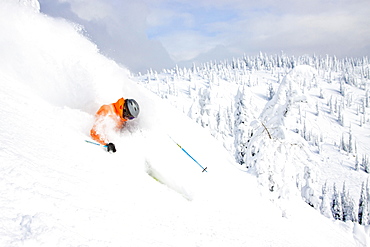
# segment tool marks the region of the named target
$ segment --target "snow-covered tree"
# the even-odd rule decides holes
[[[206,88],[200,88],[198,92],[198,96],[193,102],[192,107],[191,105],[191,110],[188,115],[190,117],[193,119],[203,127],[209,129],[209,127],[211,119],[210,107],[211,103],[210,91]]]
[[[365,187],[365,183],[362,183],[361,192],[359,203],[358,218],[358,220],[359,224],[364,225],[370,224],[369,223],[369,213],[368,202],[368,198]]]
[[[348,151],[349,153],[353,153],[354,149],[353,144],[352,129],[350,125],[349,132],[349,136],[348,147]]]
[[[314,190],[312,187],[311,180],[312,182],[311,171],[310,169],[307,165],[304,170],[304,178],[306,183],[304,187],[302,188],[301,193],[302,196],[306,203],[315,208],[318,206],[318,202],[314,194]]]
[[[324,99],[324,96],[323,91],[324,90],[320,89],[320,94],[319,98],[322,99]]]
[[[235,157],[237,162],[242,166],[245,162],[245,157],[248,139],[249,139],[248,133],[247,122],[246,105],[247,103],[244,85],[242,89],[239,87],[238,91],[235,98],[235,127],[234,131],[235,151]]]
[[[332,95],[329,101],[328,100],[328,104],[330,111],[330,113],[333,114],[334,112],[333,104],[332,99]]]
[[[319,116],[320,112],[319,109],[319,105],[317,101],[315,105],[316,111],[316,116]]]
[[[370,173],[370,164],[369,159],[367,155],[364,155],[362,159],[362,165],[363,167],[365,172]]]
[[[343,185],[343,189],[341,197],[343,210],[343,221],[356,221],[356,219],[354,211],[354,203],[352,199],[349,194],[348,190],[346,189],[346,185],[344,181]]]
[[[268,85],[268,91],[267,96],[269,100],[271,100],[275,93],[274,89],[271,83]]]
[[[346,95],[345,84],[344,80],[340,80],[340,92],[342,96],[345,96]]]
[[[231,105],[227,107],[226,114],[226,124],[228,131],[228,133],[231,135],[229,136],[234,136],[234,123],[235,125],[234,118],[234,108],[232,104]]]
[[[356,153],[355,157],[356,155],[355,159],[356,157],[355,164],[355,170],[358,171],[360,170],[360,164],[359,157],[357,156],[359,156],[357,152]]]
[[[328,218],[332,218],[333,217],[330,209],[331,208],[330,205],[331,204],[330,201],[331,201],[328,195],[327,187],[327,183],[325,183],[322,188],[322,195],[321,199],[320,210],[321,214]]]
[[[338,121],[343,127],[344,125],[344,118],[343,107],[340,105],[338,108]]]
[[[334,182],[333,189],[333,196],[331,206],[332,214],[334,219],[339,220],[343,220],[343,209],[342,204],[341,197],[337,190],[336,185]]]
[[[345,141],[344,133],[343,132],[340,140],[340,149],[347,152],[348,151],[346,142]]]
[[[270,192],[274,192],[277,189],[276,186],[277,185],[274,178],[274,172],[273,172],[271,167],[269,164],[268,169],[268,187],[270,191]]]

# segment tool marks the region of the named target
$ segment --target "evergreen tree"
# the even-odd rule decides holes
[[[358,103],[356,109],[356,115],[359,115],[360,111],[360,107]]]
[[[349,193],[346,189],[346,186],[344,181],[343,185],[342,198],[343,216],[343,221],[355,221],[354,214],[354,204],[352,199],[350,198]]]
[[[343,96],[347,95],[345,93],[345,84],[344,80],[340,80],[340,92],[342,96]]]
[[[237,94],[235,98],[235,127],[234,131],[235,151],[235,157],[237,162],[242,166],[245,162],[245,157],[248,139],[248,133],[246,124],[247,124],[246,104],[247,102],[245,96],[245,90],[244,85],[242,91],[239,87]]]
[[[327,185],[327,183],[325,183],[322,188],[322,195],[321,199],[322,199],[320,207],[320,211],[322,215],[326,216],[328,218],[332,218],[332,215],[330,209],[330,200],[328,196]]]
[[[369,180],[368,178],[366,185],[366,196],[367,200],[368,216],[368,224],[370,224],[370,189],[369,184]]]
[[[349,153],[353,153],[353,144],[352,137],[353,139],[352,135],[352,132],[351,127],[350,125],[349,132],[349,136],[348,151]]]
[[[216,124],[216,128],[217,132],[221,133],[222,131],[220,127],[221,125],[221,110],[220,105],[218,110],[219,111],[217,111],[215,116]]]
[[[368,157],[365,155],[364,155],[362,159],[362,165],[364,168],[365,172],[370,173],[370,165]]]
[[[320,111],[319,110],[319,106],[317,101],[315,106],[316,110],[316,116],[319,116]]]
[[[368,203],[368,199],[364,183],[362,183],[361,193],[359,202],[358,219],[359,224],[363,225],[367,225],[369,222],[369,212]]]
[[[341,105],[338,107],[338,121],[343,127],[344,125],[344,118],[343,109]]]
[[[342,136],[340,142],[340,149],[344,151],[347,151],[347,146],[345,142],[344,133],[342,133]]]
[[[343,210],[341,198],[337,190],[336,185],[334,182],[333,190],[335,191],[333,193],[332,204],[331,206],[333,218],[336,220],[343,220]]]
[[[275,94],[274,88],[273,87],[271,83],[268,85],[268,95],[267,96],[269,100],[271,100]]]
[[[305,186],[302,188],[301,193],[302,196],[306,203],[315,208],[317,207],[317,202],[314,195],[314,190],[312,189],[311,182],[312,178],[311,177],[311,172],[310,168],[306,166],[304,172],[304,178],[306,182]]]
[[[358,158],[358,154],[356,151],[355,169],[357,171],[361,170],[360,169],[360,163]]]
[[[362,110],[362,112],[365,116],[366,113],[365,102],[363,99],[361,102]]]
[[[276,183],[274,177],[274,173],[271,168],[271,165],[269,165],[268,168],[268,181],[269,181],[268,185],[270,192],[274,192],[276,190],[275,186],[276,188]]]
[[[320,94],[319,98],[322,99],[324,99],[323,91],[324,90],[320,89]]]
[[[329,103],[330,113],[333,114],[334,112],[332,99],[332,95],[331,97],[328,103]]]
[[[226,119],[227,125],[226,125],[228,128],[228,132],[230,136],[234,137],[234,114],[233,116],[234,108],[232,104],[231,105],[227,107],[226,116],[227,114]]]
[[[211,104],[211,97],[209,88],[202,88],[204,89],[199,89],[198,93],[199,99],[198,101],[199,105],[200,115],[198,120],[197,118],[197,122],[201,124],[201,126],[205,128],[210,129],[210,120],[211,112],[210,108]]]

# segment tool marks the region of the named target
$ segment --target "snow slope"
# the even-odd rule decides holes
[[[299,200],[291,199],[283,210],[261,195],[254,177],[235,168],[232,157],[204,130],[167,104],[139,85],[129,79],[129,72],[100,54],[94,45],[81,34],[82,28],[64,20],[51,18],[38,13],[35,2],[1,0],[0,15],[0,193],[0,246],[352,246],[369,244],[368,236],[355,225],[350,226],[326,219]],[[85,143],[92,125],[94,113],[101,104],[110,103],[123,96],[137,99],[142,109],[140,117],[126,126],[114,139],[118,151],[114,154],[107,153],[97,146]],[[169,135],[210,171],[205,173],[172,142]],[[162,181],[155,181],[149,174]]]

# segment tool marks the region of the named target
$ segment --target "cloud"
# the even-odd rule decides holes
[[[212,6],[188,4],[185,2],[179,2],[175,3],[164,2],[155,7],[149,16],[150,28],[148,32],[151,39],[159,40],[170,54],[172,59],[177,63],[186,60],[191,60],[202,54],[206,53],[212,50],[216,47],[225,45],[223,32],[227,29],[230,23],[236,16],[235,11],[231,9],[217,8]]]
[[[266,0],[256,1],[234,0],[199,0],[195,1],[181,0],[75,0],[40,0],[41,6],[41,11],[54,16],[60,16],[84,25],[91,38],[98,46],[101,51],[135,72],[142,71],[151,68],[158,69],[172,67],[175,63],[189,64],[193,61],[203,61],[208,59],[219,58],[221,54],[224,58],[239,57],[245,54],[255,55],[260,51],[270,54],[280,53],[283,49],[288,55],[319,54],[327,54],[339,57],[350,56],[369,56],[370,32],[370,0],[313,0],[309,1],[297,0]]]
[[[146,72],[147,69],[152,68],[158,70],[169,67],[173,67],[175,64],[162,44],[157,40],[150,40],[147,35],[146,31],[148,26],[146,21],[149,11],[147,4],[141,1],[117,0],[104,1],[100,0],[39,0],[42,12],[55,17],[61,17],[83,25],[90,39],[95,42],[102,53],[107,56],[122,64],[134,72]]]
[[[294,1],[295,3],[288,1],[286,5],[278,1],[277,4],[272,3],[267,5],[262,3],[260,6],[247,6],[250,10],[240,7],[241,11],[237,13],[241,15],[236,22],[230,23],[223,31],[225,43],[228,48],[251,54],[260,51],[271,53],[278,53],[282,50],[292,55],[301,55],[306,53],[313,54],[313,53],[325,55],[326,54],[335,55],[339,57],[352,56],[368,56],[370,53],[368,46],[370,42],[370,20],[369,15],[370,5],[370,1],[336,1],[335,4],[331,1],[319,1],[304,1],[303,6],[297,5],[300,1]]]
[[[72,11],[80,18],[88,21],[102,19],[106,17],[111,15],[113,11],[112,7],[106,3],[98,0],[88,0],[90,1],[82,0],[60,0],[61,3],[69,3]]]
[[[342,10],[338,10],[330,12],[314,13],[304,15],[292,13],[281,15],[271,14],[258,18],[244,19],[237,25],[240,34],[240,38],[230,45],[236,47],[240,47],[245,50],[259,48],[259,50],[266,52],[272,52],[282,50],[298,55],[306,53],[315,53],[328,54],[340,56],[364,56],[369,55],[370,51],[366,47],[370,40],[370,23],[369,19],[354,15]],[[248,40],[248,47],[244,45],[240,40]],[[248,29],[247,33],[244,29]]]

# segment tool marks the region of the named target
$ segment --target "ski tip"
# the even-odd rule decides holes
[[[201,171],[204,172],[208,172],[207,169],[207,167],[206,167]]]

